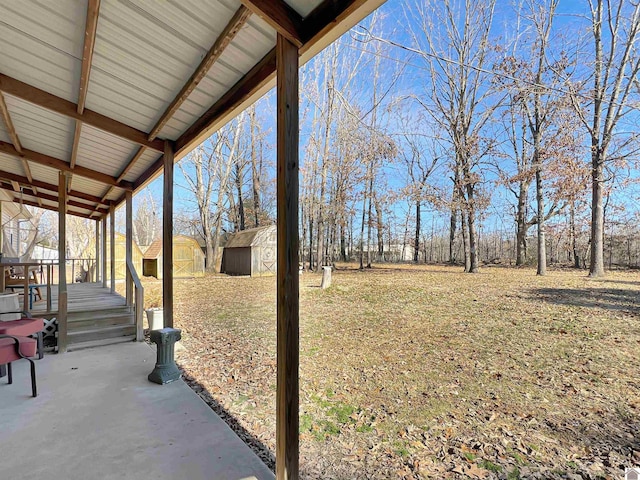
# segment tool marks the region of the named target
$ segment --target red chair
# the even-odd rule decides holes
[[[30,363],[32,394],[33,397],[37,397],[37,390],[35,368],[35,362],[30,358],[36,355],[36,347],[37,343],[34,339],[27,337],[0,335],[0,365],[7,365],[8,379],[8,384],[13,384],[12,367],[12,362],[21,359],[27,359]]]
[[[0,335],[20,336],[24,337],[35,336],[37,341],[38,356],[39,360],[43,358],[43,351],[44,319],[40,318],[32,318],[29,313],[20,311],[18,296],[17,294],[11,294],[7,295],[0,295],[1,302],[0,311]]]

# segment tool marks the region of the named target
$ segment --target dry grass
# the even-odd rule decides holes
[[[486,268],[478,275],[464,275],[458,268],[440,267],[387,266],[364,271],[347,268],[334,273],[334,285],[326,291],[319,290],[320,277],[311,273],[301,276],[301,465],[305,478],[619,478],[626,467],[640,462],[640,380],[640,319],[638,315],[639,278],[636,273],[613,273],[603,280],[587,279],[584,272],[552,271],[545,278],[528,269]],[[176,280],[176,326],[182,329],[187,352],[179,360],[188,377],[200,383],[199,392],[219,410],[234,416],[243,436],[257,448],[274,449],[275,369],[275,279],[211,276],[203,279]]]

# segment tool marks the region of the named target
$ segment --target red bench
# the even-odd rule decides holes
[[[4,294],[0,296],[0,335],[23,336],[36,336],[37,342],[39,359],[43,358],[43,340],[44,320],[41,318],[32,318],[28,312],[21,312],[17,294]]]
[[[0,365],[7,365],[8,377],[8,384],[13,384],[12,369],[12,362],[21,359],[27,359],[30,363],[32,393],[33,397],[37,397],[37,390],[35,370],[35,363],[30,357],[36,356],[37,343],[34,339],[27,337],[0,335]]]

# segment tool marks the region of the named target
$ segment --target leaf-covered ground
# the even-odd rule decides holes
[[[319,290],[320,276],[306,273],[301,278],[301,403],[300,407],[301,469],[304,478],[354,479],[359,478],[569,478],[624,478],[624,467],[640,464],[640,274],[631,272],[612,273],[602,280],[588,279],[583,271],[559,270],[537,278],[534,270],[487,267],[479,275],[464,275],[459,268],[436,266],[384,266],[362,271],[346,267],[335,272],[332,288]],[[275,439],[275,278],[210,277],[175,281],[175,324],[182,329],[185,349],[177,358],[194,389],[271,465]],[[160,285],[147,282],[150,292]]]

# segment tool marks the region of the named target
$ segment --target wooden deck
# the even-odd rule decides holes
[[[67,289],[68,293],[68,313],[102,310],[118,307],[122,307],[126,305],[125,298],[117,293],[111,293],[110,288],[103,288],[101,283],[74,283],[68,285]],[[47,312],[46,288],[41,289],[43,300],[34,301],[32,310],[32,314],[56,314],[58,310],[58,289],[56,285],[51,286],[51,311]]]

